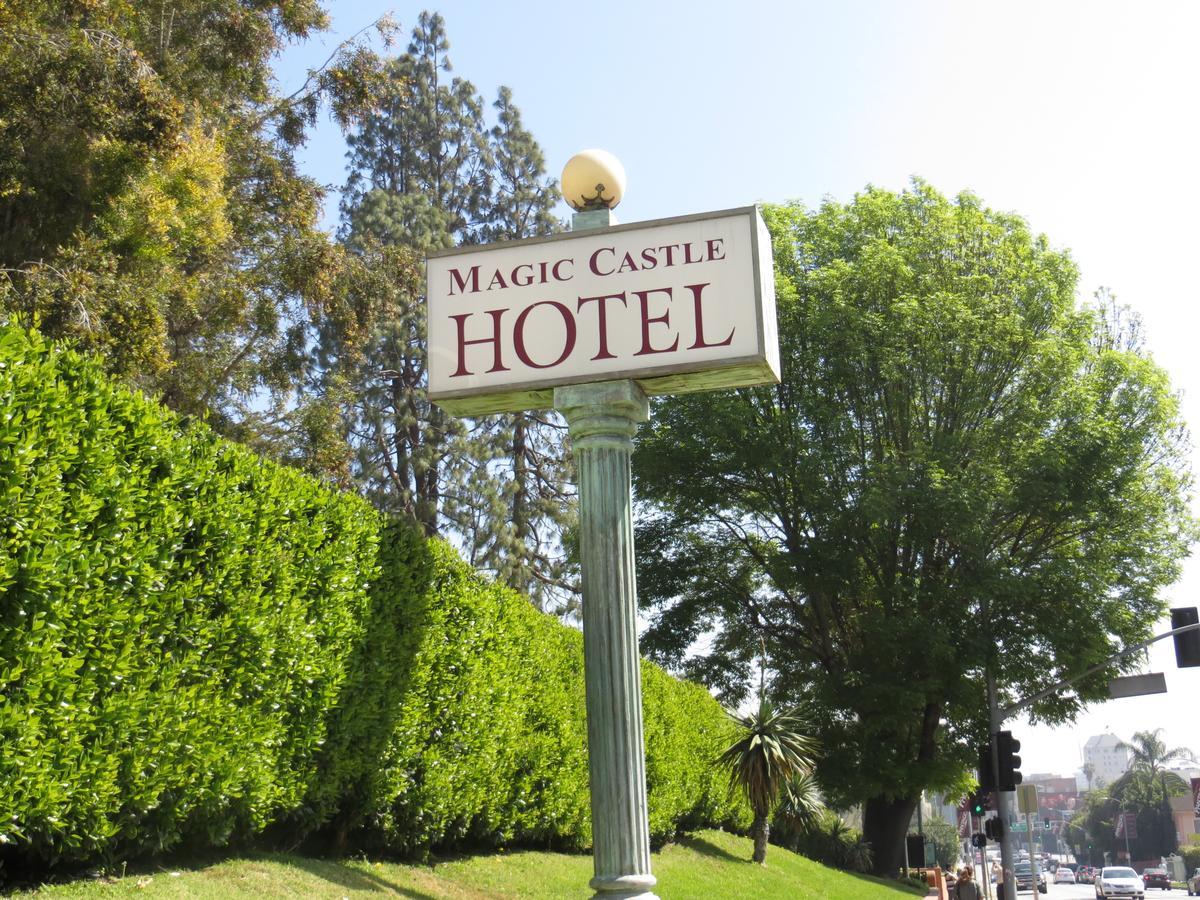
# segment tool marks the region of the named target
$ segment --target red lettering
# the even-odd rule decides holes
[[[521,264],[513,269],[510,278],[511,283],[515,286],[527,286],[533,283],[534,279],[534,272],[532,264]],[[528,270],[528,277],[521,274],[522,270]]]
[[[658,261],[654,252],[654,248],[646,248],[641,251],[641,255],[644,265],[642,266],[642,270],[650,270],[656,267]]]
[[[557,281],[565,281],[573,279],[573,275],[569,274],[564,277],[560,273],[558,268],[564,264],[573,264],[573,259],[560,259],[554,263],[552,270],[553,278]]]
[[[669,308],[661,316],[653,317],[649,316],[649,295],[653,293],[666,293],[669,303],[672,298],[672,289],[667,288],[642,291],[634,291],[633,294],[639,298],[640,302],[642,325],[642,347],[635,355],[646,355],[654,353],[673,352],[678,348],[678,334],[670,347],[655,348],[650,344],[650,324],[661,323],[669,326]]]
[[[630,271],[637,271],[638,269],[631,253],[626,253],[623,258],[622,262],[617,271],[619,273]]]
[[[492,368],[487,372],[509,371],[502,361],[501,333],[500,335],[501,318],[508,309],[498,309],[486,311],[493,319],[493,337],[465,340],[465,320],[474,313],[467,313],[450,316],[456,322],[457,328],[458,350],[458,367],[450,377],[456,377],[473,374],[466,368],[465,353],[466,347],[470,345],[492,343],[494,356]]]
[[[684,264],[690,264],[703,261],[703,257],[692,258],[692,251],[693,245],[690,241],[683,245],[684,251]]]
[[[695,316],[695,342],[687,349],[700,349],[712,347],[727,346],[731,344],[736,328],[732,329],[725,340],[714,343],[706,343],[704,337],[702,314],[702,290],[711,283],[685,285],[685,289],[692,291]]]
[[[562,363],[573,351],[577,336],[574,318],[569,309],[560,302],[548,300],[533,304],[522,311],[516,321],[514,329],[514,349],[519,359],[527,366],[539,369],[551,368]],[[526,350],[524,335],[524,324],[531,312],[539,306],[553,306],[561,313],[566,329],[566,338],[563,351],[557,359],[550,363],[540,364],[533,361]]]
[[[498,282],[498,289],[505,289],[507,285],[501,272],[497,269],[494,273],[492,280],[489,283],[487,289],[489,291],[496,287]]]
[[[616,294],[590,297],[579,297],[577,303],[577,312],[581,312],[584,305],[593,301],[597,302],[598,315],[599,351],[591,360],[609,359],[616,358],[609,350],[607,339],[607,319],[606,300],[620,300],[627,308],[627,300],[624,291]]]
[[[450,286],[449,295],[453,296],[455,292],[454,288],[457,283],[460,292],[466,292],[468,280],[471,286],[470,292],[474,293],[479,291],[479,270],[478,266],[472,266],[465,278],[457,269],[449,268],[449,273],[451,282]]]
[[[669,267],[674,265],[673,253],[678,247],[678,245],[667,245],[657,248],[660,251],[666,251],[666,261],[665,265]]]
[[[707,256],[710,261],[715,260],[721,260],[725,258],[721,245],[723,244],[723,239],[711,239],[706,242],[707,246]],[[718,250],[722,250],[721,254],[717,256]]]
[[[589,260],[589,267],[593,274],[603,277],[612,274],[612,270],[604,272],[600,271],[599,267],[598,259],[601,253],[607,252],[615,256],[615,248],[611,247],[603,247],[594,251]]]

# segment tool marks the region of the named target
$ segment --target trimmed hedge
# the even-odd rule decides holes
[[[411,854],[466,845],[532,844],[582,848],[590,844],[581,634],[539,613],[520,596],[478,577],[448,546],[384,519],[360,497],[333,492],[309,477],[263,460],[197,426],[184,428],[168,411],[106,379],[94,363],[13,329],[0,329],[0,878],[64,862],[104,861],[165,850],[308,838],[318,846]],[[661,841],[682,826],[746,823],[746,809],[730,800],[711,763],[732,727],[708,693],[643,664],[652,836]]]
[[[407,856],[465,845],[483,847],[515,844],[582,849],[591,844],[587,763],[582,634],[535,610],[526,599],[477,575],[446,544],[435,545],[434,603],[416,604],[405,626],[421,638],[392,737],[355,846]],[[662,843],[687,826],[747,827],[748,811],[739,799],[729,800],[726,778],[711,766],[720,749],[732,742],[733,725],[704,688],[676,680],[645,660],[642,665],[649,816],[652,842]]]
[[[201,427],[181,429],[169,412],[104,378],[96,365],[6,329],[0,339],[0,841],[44,862],[90,859],[113,849],[129,854],[166,849],[184,841],[216,846],[263,829],[283,810],[299,806],[309,792],[326,734],[325,715],[338,698],[352,646],[358,641],[376,564],[379,517],[364,500],[329,491],[297,472],[263,461]]]

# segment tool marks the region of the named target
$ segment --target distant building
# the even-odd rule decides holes
[[[1079,792],[1075,777],[1066,777],[1050,774],[1035,773],[1024,778],[1022,784],[1036,784],[1038,791],[1040,817],[1059,821],[1063,818],[1070,818],[1078,808]]]
[[[1086,742],[1083,749],[1084,763],[1092,766],[1091,788],[1096,788],[1110,785],[1128,770],[1133,755],[1121,739],[1110,733],[1090,737]]]
[[[1177,775],[1183,780],[1185,784],[1191,785],[1192,780],[1200,778],[1200,767],[1193,762],[1192,764],[1180,763],[1170,764],[1166,766],[1167,770]]]
[[[1169,801],[1175,825],[1177,841],[1182,845],[1188,845],[1191,841],[1193,835],[1197,834],[1194,800],[1189,790],[1189,795],[1170,797]]]

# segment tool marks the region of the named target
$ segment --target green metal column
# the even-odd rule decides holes
[[[593,835],[594,876],[590,882],[598,900],[659,900],[652,891],[657,881],[651,873],[644,756],[631,489],[631,453],[637,426],[649,418],[648,400],[634,381],[622,380],[559,387],[554,390],[554,405],[567,419],[579,476],[580,532],[587,719]],[[578,212],[573,219],[573,230],[607,227],[612,221],[610,210]]]
[[[580,481],[580,546],[583,587],[583,626],[595,875],[591,882],[598,898],[654,898],[655,877],[651,874],[645,777],[639,658],[636,622],[636,589],[632,517],[630,460],[633,436],[639,423],[648,420],[648,402],[635,381],[616,381],[556,388],[554,406],[564,414],[570,430]]]

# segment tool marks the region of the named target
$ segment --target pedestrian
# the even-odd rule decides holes
[[[952,895],[953,900],[980,900],[981,896],[979,886],[974,882],[972,866],[967,865],[961,870]]]
[[[944,880],[951,897],[953,896],[952,890],[957,881],[958,874],[956,871],[952,871],[947,867],[943,866]]]

